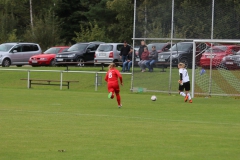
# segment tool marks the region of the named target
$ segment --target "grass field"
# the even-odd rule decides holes
[[[94,92],[94,76],[88,74],[80,79],[87,83],[79,86],[73,86],[70,90],[64,89],[61,91],[58,87],[50,86],[37,86],[32,89],[26,89],[26,82],[18,80],[27,74],[23,72],[8,72],[2,71],[0,74],[1,79],[0,92],[0,127],[1,133],[0,140],[1,144],[0,149],[0,160],[11,159],[25,160],[44,159],[58,160],[65,159],[144,159],[157,159],[187,159],[191,160],[204,159],[240,159],[240,114],[239,99],[224,97],[219,97],[205,98],[201,97],[195,98],[192,104],[183,102],[183,98],[178,95],[157,94],[158,99],[154,103],[150,99],[151,93],[130,93],[129,88],[130,81],[126,81],[121,93],[123,108],[118,109],[116,100],[107,99],[106,85],[104,83],[99,87],[99,91]],[[130,80],[130,75],[124,75],[125,80]],[[36,77],[41,76],[35,73],[31,73]],[[44,76],[49,77],[48,73],[44,73]],[[74,79],[75,75],[67,77]],[[51,76],[60,76],[52,74]]]

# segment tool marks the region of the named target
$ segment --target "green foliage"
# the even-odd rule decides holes
[[[17,29],[15,29],[9,34],[8,35],[8,40],[6,41],[11,42],[17,42],[18,41],[17,34],[16,36]]]
[[[58,20],[57,19],[51,12],[48,12],[40,18],[36,17],[34,19],[34,25],[33,30],[30,25],[27,31],[26,29],[26,31],[24,35],[24,41],[39,43],[42,49],[42,50],[46,50],[46,49],[56,45],[62,43],[62,40],[60,39],[58,26],[59,24]]]
[[[89,22],[89,27],[84,28],[83,25],[80,25],[80,32],[75,32],[75,33],[77,37],[74,37],[73,40],[77,42],[83,42],[94,41],[98,41],[109,42],[108,36],[107,38],[105,31],[105,28],[99,28],[98,24],[95,22],[93,23]]]

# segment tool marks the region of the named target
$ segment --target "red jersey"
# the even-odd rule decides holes
[[[122,77],[120,73],[117,69],[111,69],[106,73],[105,80],[106,81],[109,83],[117,83],[118,85],[118,79],[119,77],[121,84],[122,82]]]

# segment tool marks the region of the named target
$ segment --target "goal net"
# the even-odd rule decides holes
[[[193,40],[193,57],[196,57],[193,59],[192,80],[192,93],[195,97],[198,96],[210,96],[214,95],[227,96],[240,96],[240,76],[239,72],[240,68],[240,40]],[[199,43],[203,43],[207,44],[208,48],[204,52],[200,54],[196,54],[196,48]]]

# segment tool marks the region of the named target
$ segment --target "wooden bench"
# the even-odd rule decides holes
[[[39,85],[55,85],[60,86],[60,84],[56,84],[56,82],[60,83],[62,81],[58,80],[52,80],[36,79],[29,79],[29,80],[29,87],[30,89],[32,84]],[[67,86],[68,90],[69,89],[71,81],[72,82],[78,82],[80,81],[70,80],[63,80],[62,83],[65,83],[61,85],[63,86]],[[28,80],[28,79],[24,78],[23,78],[21,79],[19,80]],[[52,82],[54,83],[51,83]]]

